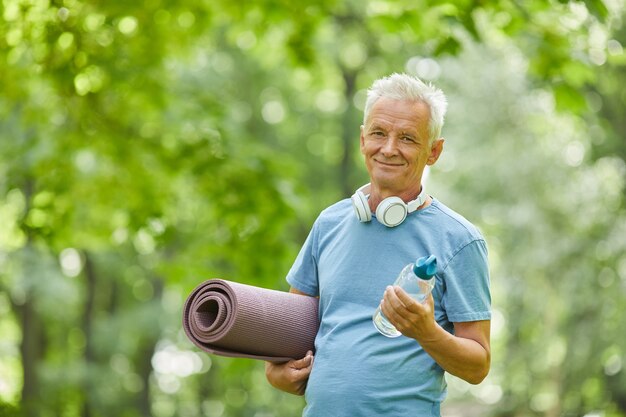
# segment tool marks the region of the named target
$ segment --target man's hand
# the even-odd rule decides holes
[[[272,386],[286,392],[297,395],[303,395],[305,390],[312,367],[314,358],[313,354],[310,350],[303,359],[295,360],[291,360],[287,362],[281,363],[266,362],[265,371],[266,369],[266,377]]]
[[[404,290],[397,286],[388,286],[385,292],[383,300],[381,305],[382,311],[390,322],[404,335],[419,341],[426,339],[436,333],[436,329],[437,325],[434,318],[434,303],[432,295],[430,293],[423,304],[410,297]]]
[[[446,371],[473,384],[477,384],[484,380],[490,369],[490,321],[486,320],[454,323],[454,335],[447,332],[434,320],[434,301],[431,293],[423,304],[411,298],[401,287],[395,286],[386,289],[381,306],[383,312],[390,322],[404,335],[417,340],[425,351]]]

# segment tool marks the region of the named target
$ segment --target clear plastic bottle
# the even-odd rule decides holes
[[[410,296],[419,302],[424,302],[432,290],[435,284],[435,280],[434,276],[437,271],[437,263],[435,255],[429,255],[431,256],[418,258],[415,263],[408,264],[404,267],[393,285],[402,287]],[[373,316],[373,321],[374,325],[379,332],[385,336],[390,337],[399,337],[401,334],[387,319],[382,312],[380,306],[376,310]]]

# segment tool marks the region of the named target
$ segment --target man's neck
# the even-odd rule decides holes
[[[416,190],[408,190],[404,192],[399,193],[395,193],[390,190],[378,190],[373,187],[370,189],[370,193],[368,201],[371,211],[374,212],[379,204],[386,198],[395,196],[400,198],[407,204],[411,201],[417,199],[421,190],[421,185],[420,188]],[[425,201],[418,209],[424,207],[430,203],[430,198],[426,195]]]

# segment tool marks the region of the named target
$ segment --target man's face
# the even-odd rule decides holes
[[[368,119],[361,128],[360,146],[373,187],[383,194],[401,196],[419,193],[422,176],[425,166],[434,164],[442,151],[443,145],[443,139],[436,140],[430,147],[428,127],[430,112],[428,107],[425,103],[391,99],[382,97],[375,102],[370,112]]]

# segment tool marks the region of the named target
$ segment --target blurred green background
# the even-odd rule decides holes
[[[273,390],[265,380],[263,362],[208,356],[192,346],[181,331],[181,307],[188,293],[202,280],[218,277],[286,291],[285,275],[316,216],[324,207],[351,194],[368,179],[357,146],[365,89],[378,77],[402,70],[436,83],[448,94],[450,107],[444,132],[446,146],[441,160],[428,172],[427,190],[479,226],[489,243],[494,310],[492,325],[493,363],[489,378],[475,387],[449,376],[450,394],[443,413],[447,417],[498,416],[626,417],[626,188],[626,14],[623,0],[551,1],[322,0],[316,1],[147,0],[143,1],[1,0],[0,39],[0,416],[249,417],[299,416],[304,400]]]

